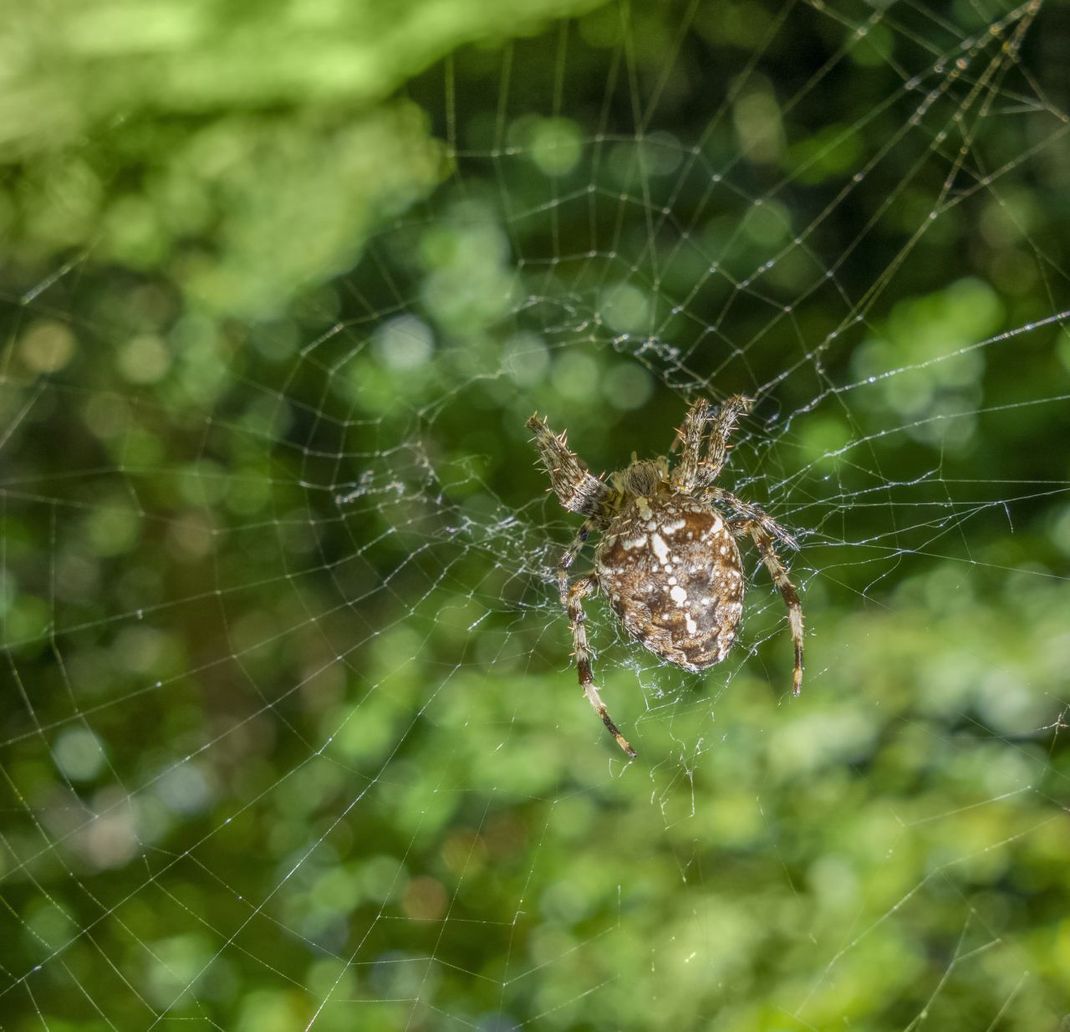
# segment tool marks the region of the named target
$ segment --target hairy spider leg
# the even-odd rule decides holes
[[[741,395],[733,395],[726,399],[716,412],[706,399],[701,398],[692,404],[677,432],[673,447],[681,447],[680,460],[672,475],[673,487],[679,491],[690,494],[699,484],[712,484],[722,471],[731,447],[729,441],[741,415],[745,414],[752,408],[753,400]],[[707,442],[706,454],[703,455],[703,441]]]
[[[596,526],[596,521],[589,519],[583,523],[572,543],[562,555],[557,570],[557,578],[561,605],[566,608],[568,595],[568,572],[592,531]]]
[[[555,434],[537,414],[533,414],[525,424],[534,434],[534,441],[542,463],[551,481],[551,489],[566,510],[580,513],[589,517],[597,517],[602,514],[611,492],[607,484],[592,474],[584,462],[568,448],[566,434]]]
[[[709,435],[707,456],[702,460],[703,476],[708,484],[716,479],[724,468],[731,446],[729,441],[741,416],[747,414],[753,406],[753,399],[742,395],[732,395],[722,403],[714,420]]]
[[[631,759],[638,755],[621,733],[611,718],[597,688],[594,683],[585,626],[585,615],[581,600],[599,587],[596,575],[592,573],[579,578],[570,585],[567,594],[567,610],[572,632],[579,682],[589,702],[619,746]]]
[[[690,494],[698,480],[699,468],[701,461],[702,444],[706,428],[713,418],[713,408],[705,398],[700,398],[691,405],[677,431],[672,447],[681,449],[680,459],[671,474],[671,482],[676,491]]]
[[[701,498],[715,505],[732,510],[745,520],[758,526],[770,537],[780,542],[796,552],[799,548],[798,540],[778,522],[768,515],[761,506],[742,500],[731,492],[719,487],[709,485],[702,488],[699,493]]]
[[[792,687],[792,696],[800,696],[803,674],[803,615],[799,597],[796,589],[789,578],[787,569],[776,554],[772,538],[763,526],[752,520],[745,520],[732,529],[749,535],[758,549],[764,564],[768,570],[787,607],[794,648],[794,663]]]

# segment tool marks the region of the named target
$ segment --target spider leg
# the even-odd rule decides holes
[[[699,398],[690,407],[676,433],[672,449],[681,448],[681,454],[679,462],[672,471],[671,478],[673,486],[677,491],[690,492],[698,481],[698,477],[704,433],[707,426],[713,418],[713,409],[707,399]]]
[[[760,527],[766,535],[796,552],[800,547],[797,539],[778,522],[768,515],[761,506],[744,501],[725,489],[711,485],[699,489],[701,497],[716,505],[733,510],[747,523]],[[750,533],[745,525],[743,531]]]
[[[751,399],[740,395],[733,395],[726,399],[715,413],[713,406],[703,397],[692,404],[678,430],[672,448],[681,447],[681,458],[672,475],[673,487],[688,494],[702,483],[713,483],[724,467],[730,447],[729,440],[741,415],[749,411],[753,403]],[[703,452],[703,441],[708,441],[705,456]]]
[[[589,519],[582,524],[573,541],[562,555],[557,570],[557,579],[562,607],[567,607],[568,601],[568,572],[587,540],[591,532],[596,526],[596,521]]]
[[[579,682],[589,702],[619,746],[632,759],[638,755],[621,733],[609,715],[599,692],[594,683],[585,626],[585,615],[581,600],[599,587],[596,575],[591,573],[577,579],[567,588],[566,605],[572,632]]]
[[[763,524],[747,518],[734,529],[741,533],[748,533],[760,553],[763,561],[787,606],[794,647],[794,665],[792,687],[792,694],[797,697],[801,691],[803,672],[803,615],[797,590],[789,579],[788,572],[776,553],[772,537]],[[773,523],[769,518],[765,517],[766,522]]]
[[[717,479],[724,467],[731,447],[729,441],[741,416],[747,414],[753,406],[753,399],[742,395],[733,395],[726,399],[720,407],[710,431],[707,455],[702,462],[702,476],[707,483],[711,483]]]
[[[566,433],[555,434],[537,414],[533,414],[525,424],[534,434],[534,441],[542,464],[550,478],[552,490],[566,510],[581,513],[589,517],[597,515],[602,512],[612,490],[600,479],[592,474],[584,462],[567,447]]]

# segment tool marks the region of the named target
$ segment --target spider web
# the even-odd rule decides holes
[[[253,324],[211,324],[150,283],[129,282],[123,309],[103,304],[92,256],[71,262],[10,297],[3,391],[5,708],[0,736],[0,1010],[5,1028],[386,1028],[1055,1028],[1068,1004],[1066,672],[1070,651],[1068,420],[1067,106],[1055,80],[1066,19],[1043,5],[789,4],[759,7],[607,8],[504,47],[466,49],[408,85],[452,157],[451,175],[429,199],[373,236],[354,270],[305,297],[294,313]],[[742,638],[726,661],[700,677],[666,667],[625,638],[597,599],[588,607],[597,681],[639,760],[625,763],[577,690],[553,570],[576,525],[546,493],[523,422],[537,408],[596,470],[666,451],[689,399],[753,395],[723,482],[799,536],[790,567],[807,615],[807,671],[802,698],[790,700],[791,648],[783,605],[751,549]]]

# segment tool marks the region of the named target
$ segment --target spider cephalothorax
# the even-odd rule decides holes
[[[689,671],[701,671],[721,661],[731,648],[742,612],[744,577],[736,536],[746,534],[754,541],[788,608],[795,653],[792,694],[800,693],[803,668],[803,620],[798,595],[775,551],[774,540],[797,548],[793,537],[760,508],[715,485],[727,457],[731,432],[753,402],[743,396],[732,396],[716,411],[702,398],[691,406],[673,444],[681,450],[679,461],[671,467],[667,458],[635,461],[606,480],[592,475],[586,465],[568,448],[565,434],[554,434],[536,413],[527,422],[556,496],[566,509],[587,517],[574,542],[563,555],[558,570],[559,591],[571,623],[579,679],[588,699],[622,749],[631,757],[637,755],[611,719],[593,681],[582,600],[601,587],[627,631],[654,654]],[[568,582],[568,571],[592,531],[600,534],[592,572]]]

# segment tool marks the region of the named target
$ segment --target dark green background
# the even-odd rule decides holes
[[[3,355],[0,400],[4,676],[0,717],[0,1023],[4,1028],[451,1029],[1053,1029],[1070,1009],[1066,723],[1070,694],[1070,338],[1061,323],[1070,295],[1070,135],[1066,6],[737,3],[626,6],[528,0],[495,11],[468,0],[383,5],[65,2],[10,6],[0,40],[8,57],[0,124]],[[640,758],[626,765],[577,690],[552,570],[576,523],[545,492],[523,422],[537,408],[599,470],[665,451],[689,399],[754,394],[725,483],[784,522],[803,542],[791,564],[807,617],[807,680],[802,698],[788,699],[792,655],[783,607],[752,552],[743,641],[722,665],[699,677],[661,666],[620,634],[599,601],[589,607],[599,684]]]

